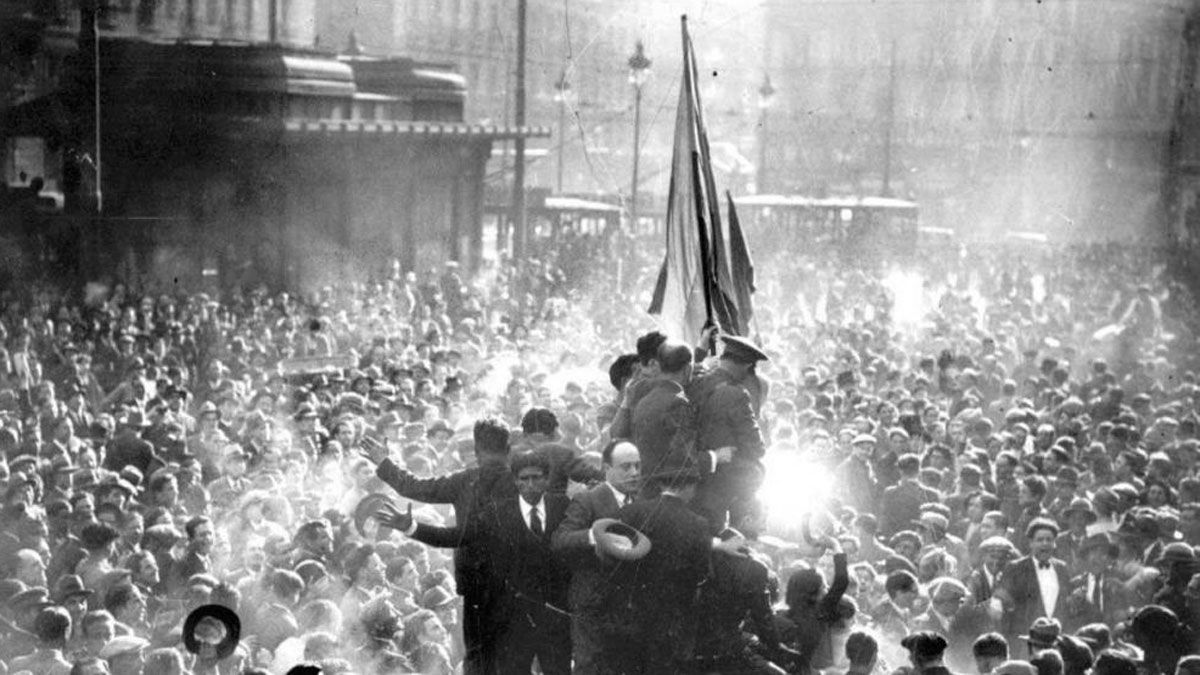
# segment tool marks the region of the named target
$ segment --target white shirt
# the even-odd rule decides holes
[[[536,505],[532,505],[526,502],[522,497],[518,497],[520,507],[526,526],[532,530],[531,525],[531,514],[536,508],[541,524],[542,529],[544,533],[547,527],[544,497],[540,498]]]
[[[1102,599],[1102,588],[1099,587],[1099,579],[1095,574],[1087,573],[1087,599],[1095,604],[1097,609],[1101,609]]]
[[[612,490],[615,499],[619,508],[625,506],[627,495],[613,485],[606,481],[605,484]],[[629,495],[630,499],[634,497],[634,495]]]
[[[1033,559],[1041,596],[1046,617],[1053,617],[1057,605],[1059,589],[1059,581],[1057,572],[1051,563],[1048,569],[1042,567],[1037,560]]]

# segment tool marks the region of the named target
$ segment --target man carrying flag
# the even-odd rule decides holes
[[[696,448],[705,452],[710,462],[693,506],[708,518],[715,534],[722,529],[731,504],[753,498],[763,480],[764,444],[757,417],[767,387],[755,371],[757,363],[768,356],[746,338],[752,313],[753,267],[731,198],[729,232],[722,227],[719,204],[712,174],[708,139],[700,101],[694,52],[684,16],[683,23],[684,71],[677,114],[666,224],[666,253],[649,311],[658,316],[666,331],[696,345],[707,327],[718,327],[725,347],[716,366],[696,376],[686,391],[697,415]]]

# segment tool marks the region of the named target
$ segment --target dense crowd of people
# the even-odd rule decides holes
[[[221,294],[140,293],[112,281],[91,285],[83,298],[25,287],[0,295],[0,481],[5,491],[0,523],[0,662],[10,673],[530,673],[662,673],[961,672],[1054,675],[1196,672],[1200,614],[1200,500],[1196,312],[1190,293],[1156,265],[1158,253],[1128,245],[964,250],[899,263],[766,252],[760,259],[754,335],[740,338],[709,330],[700,345],[681,344],[658,332],[643,311],[654,266],[625,259],[623,293],[609,264],[564,259],[493,265],[466,279],[453,263],[421,276],[394,268],[379,278],[300,295],[247,288]]]

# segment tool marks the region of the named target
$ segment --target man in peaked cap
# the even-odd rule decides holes
[[[695,376],[686,390],[687,397],[692,401],[696,415],[696,451],[708,454],[709,468],[715,466],[715,471],[702,482],[694,507],[708,518],[715,534],[723,528],[729,508],[735,501],[752,499],[763,481],[765,470],[761,461],[765,453],[765,444],[758,422],[758,411],[767,393],[768,386],[756,373],[756,363],[767,359],[766,354],[746,339],[733,336],[722,337],[724,348],[719,361],[713,369]],[[717,464],[717,456],[725,449],[731,449],[732,460]]]

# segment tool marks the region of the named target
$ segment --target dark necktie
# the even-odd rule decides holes
[[[536,536],[540,537],[544,534],[543,525],[537,508],[535,507],[530,510],[530,529]]]
[[[623,497],[623,501],[622,506],[627,506],[633,502],[633,499],[631,495],[626,492]]]
[[[1042,570],[1047,570],[1052,569],[1051,563],[1047,562],[1038,562],[1038,568]]]
[[[1103,612],[1103,595],[1102,576],[1098,575],[1093,575],[1093,581],[1092,598],[1089,598],[1099,611]]]

